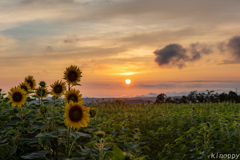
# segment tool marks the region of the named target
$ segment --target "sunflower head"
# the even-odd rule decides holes
[[[79,102],[79,103],[83,104],[83,100],[81,100],[82,94],[81,95],[79,90],[72,89],[71,88],[69,92],[68,90],[65,94],[65,98],[64,99],[65,103],[69,103],[71,101],[75,102]]]
[[[8,103],[12,102],[12,106],[15,107],[15,106],[20,107],[24,104],[27,98],[26,92],[22,89],[19,87],[16,87],[12,88],[8,94],[9,94],[8,97],[10,100],[9,99]]]
[[[46,86],[46,82],[44,81],[40,81],[39,85],[42,87],[45,87]]]
[[[39,87],[38,87],[35,92],[35,94],[39,97],[41,97],[41,94],[43,98],[46,98],[47,96],[48,91],[46,87],[43,88]],[[42,90],[42,95],[41,92],[41,88]]]
[[[95,108],[91,108],[90,111],[90,116],[91,118],[95,117],[96,113],[96,109]]]
[[[36,83],[35,79],[32,78],[34,77],[29,75],[28,77],[25,77],[25,83],[26,81],[29,85],[31,89],[35,89],[36,85]]]
[[[88,107],[89,108],[84,107],[81,103],[75,103],[71,101],[69,102],[71,103],[66,104],[65,111],[64,115],[62,116],[66,118],[64,121],[66,125],[70,126],[68,127],[75,129],[73,128],[80,129],[82,127],[87,127],[87,122],[91,121],[90,120],[90,116],[88,112],[90,108]]]
[[[97,131],[96,134],[97,137],[102,138],[105,136],[105,132],[100,130],[101,131]]]
[[[59,81],[57,81],[53,84],[51,86],[52,89],[51,92],[53,95],[53,96],[57,97],[61,97],[62,93],[63,95],[66,89],[66,86],[64,82],[57,80]]]
[[[25,91],[26,92],[30,92],[31,90],[31,89],[30,85],[26,82],[23,82],[19,84],[19,87]]]
[[[82,74],[81,70],[76,66],[74,65],[69,66],[71,67],[66,68],[66,71],[64,73],[64,79],[70,84],[78,84],[76,83],[80,82],[80,78],[82,77],[81,73]]]
[[[47,111],[47,110],[46,106],[42,106],[39,110],[38,112],[41,114],[45,114]]]

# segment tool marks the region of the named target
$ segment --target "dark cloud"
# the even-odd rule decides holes
[[[236,36],[230,39],[229,40],[227,46],[228,48],[231,52],[234,57],[234,58],[239,59],[240,59],[240,36]]]
[[[47,46],[45,50],[45,52],[52,52],[53,50],[54,49],[50,46]]]
[[[62,41],[65,43],[73,44],[80,40],[76,35],[71,35],[69,36],[65,39]]]
[[[159,66],[169,65],[174,66],[176,66],[181,69],[184,65],[185,67],[185,61],[189,58],[186,54],[186,49],[184,49],[181,45],[177,44],[169,44],[162,49],[154,51],[154,53],[157,57],[156,56],[155,62],[157,62]]]
[[[191,57],[190,61],[194,61],[199,60],[202,58],[202,54],[206,55],[211,53],[214,51],[210,48],[212,47],[205,44],[199,43],[194,43],[189,45],[191,46],[188,49],[188,50],[191,54],[192,57]]]
[[[192,43],[194,44],[190,44],[188,48],[184,48],[182,45],[178,44],[170,44],[166,46],[162,49],[154,51],[155,56],[156,54],[155,62],[157,62],[160,67],[163,66],[178,67],[180,70],[183,66],[184,67],[187,65],[185,63],[189,61],[196,61],[201,59],[202,57],[202,55],[206,55],[212,53],[213,51],[210,45],[208,45],[200,43]]]
[[[226,41],[220,42],[217,44],[217,48],[220,52],[221,53],[228,54],[230,55],[232,59],[226,59],[221,61],[223,62],[219,63],[220,65],[229,64],[240,64],[240,36],[235,36]]]
[[[162,83],[164,84],[152,84],[154,85],[150,84],[142,84],[136,85],[136,87],[149,88],[174,88],[178,86],[175,84],[166,84]]]

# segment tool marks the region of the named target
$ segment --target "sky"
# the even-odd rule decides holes
[[[207,90],[214,90],[219,93],[233,91],[240,87],[240,10],[240,0],[234,0],[115,0],[0,0],[0,87],[6,94],[13,87],[23,82],[25,77],[32,75],[38,84],[42,79],[47,83],[48,89],[56,80],[62,80],[64,71],[71,65],[77,65],[82,71],[81,86],[74,87],[85,97],[95,97],[99,98],[110,97],[125,97],[148,96],[156,97],[160,92],[172,96],[185,95],[194,90],[201,92]],[[126,84],[125,79],[131,79],[131,84]]]

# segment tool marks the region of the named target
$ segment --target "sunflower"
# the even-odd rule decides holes
[[[39,85],[42,87],[45,87],[46,86],[46,82],[44,81],[40,81]]]
[[[79,90],[72,89],[71,88],[69,92],[68,90],[65,94],[65,98],[64,99],[65,103],[69,103],[70,101],[77,102],[81,102],[79,103],[83,104],[83,100],[81,100],[82,94],[81,95]]]
[[[42,97],[44,98],[48,97],[47,96],[48,91],[46,87],[42,88]],[[38,87],[35,92],[35,94],[39,97],[41,97],[41,87]]]
[[[80,77],[82,77],[81,75],[82,73],[80,69],[76,66],[74,65],[69,66],[71,67],[66,68],[66,71],[64,73],[64,79],[70,84],[78,84],[76,83],[80,82]]]
[[[52,87],[52,91],[51,92],[54,96],[59,97],[63,94],[64,94],[65,90],[66,90],[66,86],[64,82],[57,80],[59,81],[57,81],[53,84],[50,86]]]
[[[66,118],[64,121],[66,125],[70,126],[68,127],[75,129],[73,128],[80,129],[82,127],[87,127],[87,122],[91,121],[90,120],[90,116],[88,112],[90,108],[89,107],[85,108],[81,103],[75,103],[71,101],[69,102],[71,103],[66,104],[65,111],[64,115],[62,116]]]
[[[32,78],[34,77],[29,75],[28,77],[25,77],[25,82],[27,82],[31,88],[31,89],[35,89],[36,85],[36,83],[35,79]]]
[[[22,89],[20,88],[22,87],[15,87],[11,89],[10,92],[7,93],[9,94],[8,97],[10,100],[9,99],[8,103],[12,102],[12,106],[15,107],[15,106],[20,107],[24,104],[27,98],[26,92]]]
[[[91,108],[90,111],[90,116],[91,118],[95,117],[96,113],[96,109],[95,108]]]
[[[46,106],[43,106],[39,109],[38,113],[43,114],[44,114],[48,111],[47,110]]]
[[[26,82],[23,82],[19,84],[19,87],[25,91],[26,92],[30,92],[31,90],[31,89],[30,85]]]

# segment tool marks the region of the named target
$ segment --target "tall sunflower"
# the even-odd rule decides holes
[[[10,100],[9,99],[8,103],[12,102],[12,106],[15,107],[15,106],[20,107],[24,104],[27,98],[26,92],[22,89],[20,88],[22,87],[13,87],[15,88],[11,88],[10,92],[7,93],[9,94],[8,97]]]
[[[52,88],[51,92],[54,96],[59,97],[61,97],[62,93],[63,95],[66,89],[66,86],[64,82],[58,80],[53,84],[51,86]]]
[[[42,97],[44,98],[48,97],[47,96],[48,91],[46,87],[45,86],[42,90]],[[38,87],[35,92],[36,95],[40,97],[41,95],[41,87]]]
[[[29,75],[28,77],[25,77],[25,82],[27,82],[31,88],[31,89],[35,89],[36,85],[36,83],[35,79],[32,78],[34,77]]]
[[[66,71],[64,73],[64,79],[70,84],[78,84],[76,83],[80,82],[80,78],[82,77],[81,73],[82,74],[81,70],[76,66],[74,65],[69,66],[71,67],[66,68]]]
[[[23,82],[19,84],[19,87],[25,91],[26,92],[30,92],[31,90],[31,89],[30,85],[26,82]]]
[[[69,92],[68,90],[65,94],[65,98],[64,99],[65,103],[69,103],[71,101],[83,104],[83,100],[81,100],[82,94],[81,95],[79,90],[72,89],[71,88]]]
[[[75,129],[73,128],[80,129],[82,127],[87,127],[87,122],[91,121],[90,120],[90,116],[88,112],[90,108],[88,106],[87,108],[83,106],[83,105],[79,103],[75,103],[71,101],[69,102],[71,103],[66,104],[65,111],[64,115],[62,116],[66,118],[64,121],[66,125],[70,126],[68,127]]]

